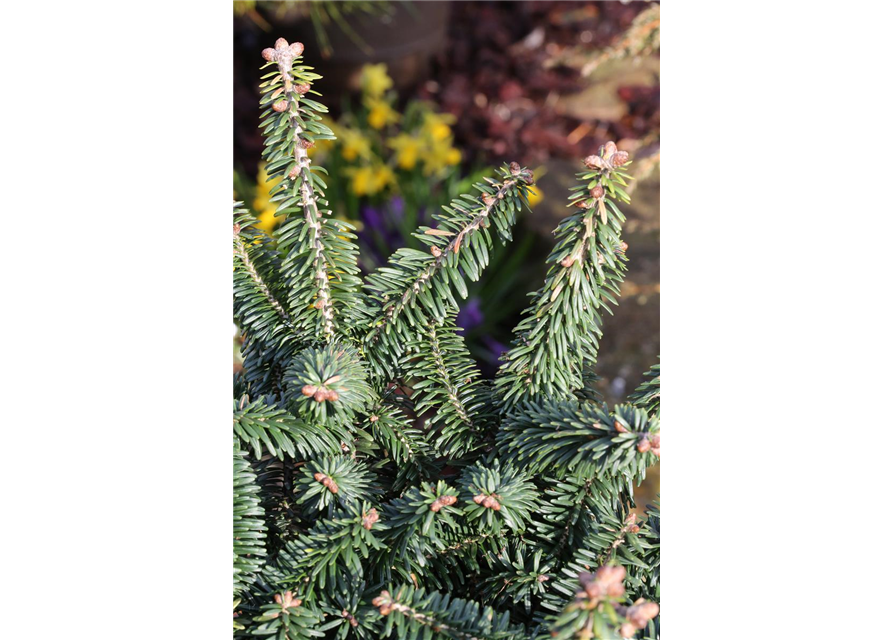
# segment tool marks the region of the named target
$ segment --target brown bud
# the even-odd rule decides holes
[[[318,309],[322,309],[325,305],[325,300],[322,298],[318,298],[314,303],[314,308]]]
[[[533,174],[529,169],[524,169],[520,174],[521,179],[528,185],[533,185],[535,182]]]
[[[237,223],[236,222],[233,226],[233,231],[234,235],[238,235],[239,234],[241,230],[241,226]]]
[[[629,158],[629,154],[625,151],[620,151],[610,156],[610,162],[613,167],[620,167],[627,163]]]
[[[272,105],[272,109],[276,112],[280,113],[285,111],[288,107],[288,104],[286,100],[279,100]]]
[[[370,422],[374,423],[378,421],[379,419],[379,417],[375,415],[373,415],[369,417]]]
[[[584,158],[583,162],[586,167],[592,170],[599,169],[603,169],[607,168],[607,164],[600,156],[596,155],[591,155]]]
[[[275,54],[275,50],[272,48],[265,48],[262,52],[262,56],[265,60],[270,61],[274,60]]]
[[[614,426],[615,430],[619,433],[624,433],[628,432],[628,430],[623,424],[618,421],[615,420]]]
[[[487,496],[483,494],[479,494],[474,497],[473,500],[476,504],[480,505],[485,500]]]
[[[516,162],[511,162],[509,166],[510,171],[511,175],[516,176],[520,174],[521,173],[521,169],[520,165]]]
[[[633,524],[628,527],[629,532],[634,534],[639,532],[640,528],[638,524]]]
[[[320,388],[314,393],[314,400],[317,402],[321,402],[325,401],[328,397],[328,390]]]
[[[302,600],[294,597],[294,595],[291,591],[287,591],[282,594],[274,594],[274,600],[276,603],[281,605],[283,609],[293,608],[301,605]]]
[[[608,158],[617,152],[617,148],[615,143],[612,141],[608,141],[604,146],[602,152],[604,157]]]
[[[482,200],[486,206],[492,206],[496,201],[495,197],[489,194],[483,194],[482,196]]]
[[[291,53],[295,56],[301,56],[304,50],[304,44],[297,42],[290,44]]]
[[[334,402],[338,400],[340,396],[339,395],[337,391],[333,390],[329,390],[327,395],[327,399],[330,401]]]
[[[482,507],[487,508],[497,511],[501,510],[501,506],[494,496],[486,496],[482,502]]]
[[[618,249],[621,253],[625,253],[627,251],[629,244],[622,240],[618,247]]]
[[[628,524],[635,522],[637,518],[637,516],[635,512],[630,512],[625,518],[625,523]]]
[[[313,476],[314,479],[324,485],[330,492],[334,494],[338,493],[338,487],[335,481],[331,478],[325,474],[320,472],[316,472]]]
[[[276,50],[283,50],[289,47],[288,41],[284,38],[279,37],[276,41],[274,46]]]
[[[622,582],[626,576],[626,571],[624,567],[617,565],[610,565],[601,567],[595,572],[595,579],[599,582],[605,584],[611,584],[622,583]]]
[[[606,587],[601,583],[594,580],[591,580],[583,584],[585,593],[589,598],[596,599],[600,599],[605,596]]]
[[[455,504],[457,500],[456,496],[448,495],[438,497],[435,501],[433,501],[430,507],[430,510],[436,513],[443,507]]]
[[[538,576],[537,581],[541,583],[549,580],[551,578],[547,575],[543,574]]]
[[[430,253],[436,258],[440,257],[442,255],[442,251],[436,246],[431,244],[430,249]]]
[[[301,137],[298,141],[298,145],[303,149],[309,149],[315,147],[315,142],[311,140]]]
[[[576,208],[585,209],[591,208],[590,200],[580,200],[575,203]]]
[[[619,629],[619,633],[621,637],[626,639],[631,638],[635,634],[636,630],[635,626],[628,622],[621,625]]]
[[[288,177],[293,180],[296,179],[300,172],[300,167],[299,169],[298,165],[294,165],[290,170],[288,174]]]
[[[566,257],[560,261],[561,266],[567,268],[573,265],[576,260],[573,256],[568,256]]]
[[[625,589],[623,583],[613,583],[606,586],[606,596],[613,598],[619,598],[625,595]]]
[[[309,384],[303,386],[301,390],[302,394],[309,397],[314,395],[318,391],[318,387]]]
[[[657,434],[653,434],[649,436],[649,440],[652,446],[652,448],[659,448],[660,446],[660,435],[658,432]]]
[[[647,437],[642,437],[637,444],[637,451],[641,453],[647,453],[651,448],[651,444]]]
[[[372,605],[378,607],[381,615],[386,616],[394,609],[389,592],[385,590],[381,592],[380,596],[377,597],[372,600]]]
[[[589,193],[594,198],[598,199],[604,197],[605,193],[604,187],[599,184],[592,188]]]
[[[310,84],[306,83],[303,83],[294,85],[294,91],[297,93],[302,95],[308,93],[310,90]]]
[[[373,524],[379,520],[379,515],[376,509],[372,508],[368,513],[364,513],[362,520],[362,526],[367,530],[372,530]]]
[[[634,605],[628,609],[626,617],[639,629],[644,629],[650,620],[657,616],[659,612],[659,606],[655,603],[646,601],[639,604]]]

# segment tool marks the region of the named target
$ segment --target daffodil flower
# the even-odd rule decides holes
[[[410,170],[415,166],[418,160],[421,148],[420,141],[414,136],[407,133],[401,133],[387,141],[387,146],[395,151],[397,164],[401,169]]]
[[[363,93],[368,96],[374,98],[379,98],[389,89],[393,86],[393,82],[387,73],[387,67],[385,63],[381,63],[374,65],[368,64],[363,67],[361,71],[361,85]]]
[[[369,114],[367,120],[370,126],[377,130],[383,129],[386,125],[398,122],[401,115],[391,108],[390,104],[384,100],[378,99],[368,99],[363,101],[369,110]]]

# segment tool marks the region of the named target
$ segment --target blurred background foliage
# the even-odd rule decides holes
[[[332,128],[339,140],[311,149],[312,159],[328,168],[328,196],[335,215],[352,221],[359,229],[362,269],[367,272],[382,264],[397,246],[420,246],[409,233],[498,162],[515,161],[534,169],[538,188],[532,213],[521,219],[510,249],[497,248],[483,278],[471,288],[458,320],[485,375],[492,377],[528,296],[542,282],[554,227],[566,214],[567,192],[582,159],[610,139],[631,154],[636,180],[625,233],[630,261],[620,305],[605,325],[598,365],[598,389],[608,402],[617,402],[633,390],[659,355],[659,179],[660,175],[659,68],[659,4],[647,2],[533,2],[244,2],[234,2],[234,190],[270,232],[276,224],[264,168],[255,164],[261,149],[256,72],[263,62],[259,52],[279,37],[305,43],[305,60],[325,77],[316,86],[330,110]]]

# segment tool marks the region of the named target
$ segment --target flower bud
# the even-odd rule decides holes
[[[602,154],[604,158],[609,158],[618,151],[615,143],[613,141],[609,141],[604,145]]]
[[[608,584],[622,583],[622,582],[626,576],[626,571],[624,567],[617,565],[607,565],[599,568],[595,574],[595,579],[599,582],[607,585]]]
[[[592,170],[603,169],[607,168],[607,164],[600,156],[596,155],[591,155],[586,157],[583,161],[584,165],[588,168]]]
[[[377,422],[379,420],[379,416],[375,415],[373,415],[369,417],[369,421],[373,423]]]
[[[566,257],[560,261],[561,266],[568,268],[574,264],[575,260],[573,256],[568,256]]]
[[[294,85],[294,91],[302,95],[308,93],[310,90],[310,84],[306,83],[302,83]]]
[[[286,100],[280,100],[272,105],[272,109],[276,112],[280,113],[285,111],[288,107],[288,104]]]
[[[628,432],[628,430],[623,424],[618,421],[615,420],[614,426],[615,430],[619,433],[624,433]]]
[[[433,245],[430,246],[430,251],[432,255],[436,258],[440,257],[442,255],[442,251],[437,246]]]
[[[309,149],[315,147],[315,142],[311,140],[301,137],[298,141],[298,145],[303,149]]]
[[[318,388],[315,386],[307,384],[303,386],[301,391],[303,395],[308,396],[313,396],[317,392]]]
[[[511,162],[509,166],[510,171],[511,175],[516,176],[520,174],[521,173],[521,169],[520,165],[516,162]]]
[[[627,612],[627,619],[639,629],[644,629],[650,620],[657,616],[659,612],[659,606],[655,603],[646,601],[632,606]]]
[[[637,629],[631,624],[627,622],[621,625],[619,629],[619,633],[621,637],[627,639],[633,637]]]
[[[275,50],[272,48],[265,48],[262,52],[262,56],[265,60],[269,61],[273,61],[275,54]]]
[[[304,50],[304,44],[297,42],[290,44],[290,49],[292,54],[297,57],[297,56],[301,56]]]
[[[327,390],[320,388],[315,392],[314,396],[314,400],[319,403],[320,403],[326,400],[328,396]]]
[[[280,37],[276,40],[275,45],[275,49],[280,51],[285,49],[289,47],[289,44],[286,39]]]
[[[290,170],[288,174],[288,177],[293,180],[296,179],[300,172],[298,165],[294,165]]]
[[[637,449],[639,453],[644,453],[648,452],[651,448],[651,444],[647,437],[642,437],[637,444]]]
[[[379,520],[379,515],[376,509],[372,508],[368,513],[364,513],[362,520],[362,526],[367,530],[372,530],[373,524]]]
[[[603,186],[599,184],[594,187],[590,190],[590,195],[594,198],[599,199],[605,196],[605,191]]]
[[[628,152],[624,151],[620,151],[615,153],[610,156],[610,162],[613,167],[620,167],[627,163],[629,158]]]

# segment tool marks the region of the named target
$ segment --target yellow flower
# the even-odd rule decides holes
[[[374,177],[374,173],[372,168],[367,166],[355,167],[345,169],[345,174],[351,177],[351,189],[356,195],[361,196],[373,193],[372,189],[372,185]]]
[[[420,150],[420,141],[415,137],[406,133],[402,133],[387,141],[387,146],[395,150],[397,163],[400,168],[408,170],[413,168],[417,163]]]
[[[439,172],[448,166],[457,165],[461,160],[461,152],[448,143],[444,144],[440,143],[432,146],[424,152],[424,166],[423,170],[426,175],[432,175]]]
[[[391,108],[390,104],[383,100],[375,99],[369,99],[364,102],[369,109],[368,122],[374,129],[379,130],[383,128],[388,124],[398,122],[400,117],[398,113]]]
[[[387,73],[387,68],[385,63],[375,65],[367,64],[361,69],[361,84],[363,93],[368,96],[375,98],[379,98],[389,89],[393,86],[393,82]]]
[[[374,187],[376,188],[376,192],[384,190],[390,185],[396,182],[395,176],[391,168],[387,165],[381,164],[375,169],[374,176]]]
[[[528,202],[531,207],[536,206],[543,199],[543,195],[540,189],[536,186],[531,186],[529,190],[528,197]]]
[[[372,155],[372,151],[370,141],[359,131],[345,127],[339,127],[338,134],[342,149],[342,155],[346,161],[353,161],[358,158],[369,159]]]
[[[258,222],[255,226],[260,229],[269,234],[278,224],[282,222],[283,218],[275,216],[277,205],[270,201],[271,193],[280,181],[267,182],[269,176],[266,171],[265,165],[260,165],[257,177],[256,196],[253,203],[254,210],[257,212]]]
[[[450,125],[455,123],[456,119],[452,114],[439,114],[430,112],[423,115],[423,133],[431,137],[434,142],[441,142],[449,138],[451,134],[451,130]]]
[[[391,184],[395,183],[395,176],[391,168],[383,164],[379,164],[375,166],[368,165],[360,167],[353,167],[345,169],[345,173],[351,177],[351,190],[358,196],[373,195],[385,189]]]

